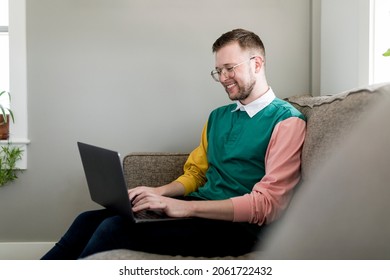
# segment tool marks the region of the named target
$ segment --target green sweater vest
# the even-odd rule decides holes
[[[304,119],[303,115],[290,104],[276,97],[269,105],[250,118],[246,112],[240,110],[232,112],[236,107],[235,103],[215,109],[210,115],[208,120],[207,135],[208,142],[207,151],[207,158],[209,165],[206,175],[207,181],[205,185],[189,195],[208,200],[220,200],[243,195],[251,192],[253,187],[265,174],[265,156],[267,149],[274,127],[280,122],[291,117],[296,117]]]

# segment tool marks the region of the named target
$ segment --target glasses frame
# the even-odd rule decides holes
[[[235,66],[228,67],[224,67],[220,69],[216,69],[211,71],[210,75],[211,75],[214,81],[219,82],[220,82],[220,78],[222,74],[227,78],[234,78],[235,76],[235,68],[245,63],[250,61],[255,58],[257,57],[255,56],[253,56],[249,58],[249,59],[234,65]]]

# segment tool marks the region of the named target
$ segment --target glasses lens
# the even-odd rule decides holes
[[[212,70],[214,71],[211,71],[211,75],[214,80],[218,82],[219,82],[219,75],[217,71],[216,70]]]

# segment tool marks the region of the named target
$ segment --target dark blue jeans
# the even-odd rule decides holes
[[[65,234],[48,253],[44,255],[41,259],[79,259],[99,252],[116,249],[128,249],[146,252],[170,255],[197,256],[211,257],[222,256],[235,256],[250,252],[256,244],[258,237],[259,226],[246,224],[204,219],[193,219],[135,224],[125,217],[119,216],[107,210],[97,210],[82,213],[78,216]]]

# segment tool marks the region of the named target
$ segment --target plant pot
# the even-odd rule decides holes
[[[4,122],[3,114],[2,116],[0,113],[0,140],[8,140],[9,138],[9,115],[6,115],[7,122]]]

